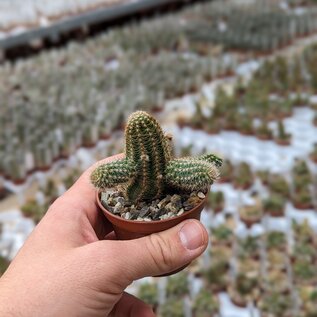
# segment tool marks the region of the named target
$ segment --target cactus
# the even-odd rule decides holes
[[[181,191],[205,190],[218,178],[219,174],[218,167],[222,165],[222,160],[212,154],[207,154],[194,158],[189,157],[176,159],[172,158],[170,143],[170,136],[164,134],[157,121],[151,116],[145,112],[141,111],[137,111],[130,116],[125,132],[126,141],[125,152],[125,158],[108,163],[100,165],[92,172],[91,177],[92,184],[97,188],[102,190],[121,185],[127,198],[132,202],[143,200],[149,200],[161,197],[164,192],[169,188],[175,189]]]

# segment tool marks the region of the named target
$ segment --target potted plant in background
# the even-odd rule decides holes
[[[261,140],[271,140],[273,138],[273,134],[266,121],[267,120],[263,120],[259,126],[256,130],[256,136]]]
[[[141,284],[138,290],[138,298],[139,298],[152,307],[154,312],[156,312],[159,304],[158,300],[159,298],[158,289],[157,284],[153,283],[145,283]]]
[[[252,185],[254,177],[250,167],[247,163],[243,162],[236,167],[234,178],[234,187],[237,188],[245,190],[250,188]]]
[[[124,157],[113,162],[99,165],[91,174],[91,181],[97,189],[97,201],[108,220],[112,223],[118,239],[131,239],[168,229],[186,219],[191,218],[199,219],[206,200],[206,195],[210,186],[219,176],[219,168],[223,161],[212,154],[205,154],[195,158],[188,158],[173,159],[170,145],[171,139],[170,135],[165,135],[156,120],[145,112],[139,111],[132,114],[129,119],[125,130],[126,144]]]
[[[229,226],[225,224],[221,224],[221,225],[211,229],[211,241],[213,245],[220,245],[231,246],[234,240],[234,235],[232,230]]]
[[[240,219],[245,223],[248,228],[250,228],[253,224],[258,223],[261,221],[263,213],[262,208],[262,207],[256,204],[257,205],[248,205],[242,206],[239,210]]]
[[[168,277],[166,288],[166,294],[167,298],[182,298],[188,294],[189,292],[189,287],[188,283],[187,274],[186,272],[180,272],[175,275],[170,277]]]
[[[312,244],[312,242],[315,246],[316,235],[314,231],[310,225],[307,219],[305,219],[302,223],[296,222],[294,219],[292,222],[292,228],[294,235],[295,240],[299,243],[305,243]]]
[[[232,163],[228,159],[224,160],[221,170],[221,177],[219,180],[220,184],[221,183],[231,182],[233,178],[234,171],[234,167]]]
[[[317,271],[316,264],[311,262],[310,260],[304,259],[298,259],[292,264],[294,279],[295,283],[299,285],[308,285],[315,286],[317,282]]]
[[[263,204],[263,208],[265,213],[268,214],[273,217],[280,217],[284,216],[285,200],[279,195],[273,195],[268,198],[264,200]]]
[[[313,162],[317,164],[317,142],[316,144],[315,142],[314,147],[311,153],[310,152],[310,157]]]
[[[274,250],[279,250],[283,252],[286,251],[287,244],[285,235],[283,232],[277,231],[270,231],[265,235],[265,239],[266,245],[267,250],[276,249]]]
[[[208,290],[202,289],[196,296],[193,303],[193,317],[208,317],[216,315],[219,311],[219,303],[218,298],[211,294]]]
[[[293,302],[292,298],[290,294],[284,294],[278,293],[274,291],[268,290],[270,291],[265,292],[261,298],[261,299],[258,304],[258,306],[262,313],[261,316],[266,317],[275,316],[282,317],[286,317],[293,316],[292,311],[293,313]]]
[[[161,317],[172,317],[170,316],[177,317],[184,317],[184,303],[182,299],[169,299],[160,307],[159,312]]]
[[[279,121],[278,122],[278,128],[277,132],[276,141],[279,145],[287,146],[290,145],[291,135],[292,134],[287,133],[285,130],[283,122],[281,120]]]
[[[284,198],[288,198],[289,196],[289,187],[288,183],[285,178],[281,175],[276,174],[272,174],[269,178],[268,185],[269,189],[273,196],[276,196],[276,194]]]
[[[242,307],[246,307],[248,303],[248,301],[258,297],[258,276],[254,276],[253,274],[249,274],[239,273],[236,277],[232,285],[230,286],[229,291],[230,297],[233,303],[237,306]]]
[[[288,294],[290,291],[290,285],[291,285],[286,271],[280,269],[275,267],[269,267],[268,272],[265,277],[261,280],[261,289],[265,292],[270,292],[268,291],[284,294]]]
[[[221,212],[223,210],[225,201],[223,192],[221,191],[217,191],[213,192],[209,192],[208,194],[208,198],[207,203],[208,207],[212,209],[214,212],[215,213]]]
[[[239,259],[251,258],[255,260],[259,260],[260,256],[260,250],[259,239],[261,239],[257,236],[247,236],[246,238],[238,240],[238,250],[237,255]]]
[[[203,275],[206,282],[206,285],[207,289],[210,289],[212,293],[217,293],[225,291],[227,289],[229,282],[229,263],[225,261],[218,261],[215,263],[211,263],[211,265],[204,271]]]

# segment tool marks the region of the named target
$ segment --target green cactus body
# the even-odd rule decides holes
[[[131,115],[126,128],[126,158],[134,162],[137,173],[128,183],[126,190],[127,197],[133,201],[141,199],[149,199],[155,197],[159,197],[162,193],[164,186],[164,181],[163,177],[165,173],[165,166],[171,159],[171,151],[169,143],[157,121],[147,113],[139,111]]]
[[[222,160],[212,154],[208,154],[195,158],[189,158],[173,159],[170,146],[170,137],[166,136],[163,132],[157,121],[144,111],[139,111],[132,114],[129,118],[125,133],[126,139],[125,154],[125,158],[110,163],[102,164],[94,170],[91,176],[91,180],[95,187],[103,189],[122,185],[127,198],[132,202],[155,199],[161,196],[167,187],[171,187],[183,191],[204,190],[208,188],[219,175],[218,167],[222,165]]]

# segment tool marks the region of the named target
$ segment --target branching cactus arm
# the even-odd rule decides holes
[[[222,166],[223,162],[224,161],[215,155],[211,154],[205,154],[197,157],[195,158],[202,161],[205,161],[215,165],[216,167],[220,168]]]
[[[207,190],[214,181],[219,178],[219,170],[214,164],[201,160],[189,158],[180,158],[172,161],[167,165],[165,179],[167,184],[172,187],[185,191],[203,190]]]
[[[125,158],[108,163],[103,164],[99,166],[93,171],[91,175],[91,179],[92,183],[96,188],[103,189],[114,187],[121,184],[127,183],[131,178],[135,177],[136,173],[136,165],[131,161]]]

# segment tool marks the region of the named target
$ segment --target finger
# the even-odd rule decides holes
[[[175,270],[189,263],[198,256],[206,249],[208,242],[208,234],[206,230],[200,222],[196,220],[188,220],[168,230],[141,238],[133,240],[123,241],[99,241],[91,245],[98,257],[100,256],[98,263],[103,263],[109,267],[110,264],[113,278],[117,278],[121,285],[126,286],[134,280],[147,276],[155,276],[164,274]],[[112,258],[111,264],[107,259]]]
[[[111,313],[110,314],[111,317],[155,317],[155,315],[152,308],[139,299],[132,295],[124,292],[121,298],[115,306]]]
[[[96,216],[101,213],[98,213],[98,208],[95,197],[96,193],[96,188],[91,184],[90,177],[91,174],[94,169],[101,164],[113,161],[122,158],[124,154],[119,154],[114,156],[109,157],[94,164],[85,171],[79,178],[75,183],[63,196],[70,202],[73,202],[77,207],[77,202],[80,201],[80,211],[84,212],[88,217],[91,223],[95,226],[96,222]]]
[[[77,230],[76,225],[82,228],[93,227],[95,234],[93,237],[93,231],[89,232],[89,228],[88,229],[88,234],[92,236],[88,239],[92,242],[104,238],[107,234],[113,230],[112,226],[102,214],[97,205],[95,196],[96,194],[96,190],[90,182],[90,174],[98,165],[118,159],[122,157],[122,153],[115,156],[109,157],[94,164],[83,173],[71,188],[70,188],[60,197],[53,203],[46,217],[50,223],[59,222],[65,227],[67,223],[72,225],[72,232]],[[65,230],[69,235],[69,229]]]

